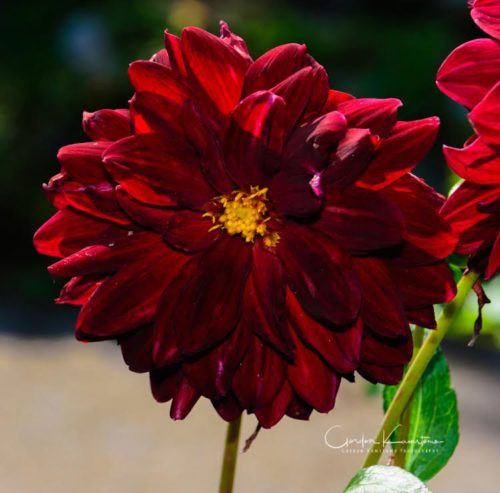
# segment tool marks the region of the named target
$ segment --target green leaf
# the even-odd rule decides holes
[[[446,465],[457,445],[459,437],[459,431],[457,401],[455,391],[451,388],[449,367],[440,348],[433,357],[416,389],[412,402],[409,428],[406,447],[405,469],[411,472],[424,481],[429,480]],[[387,409],[395,394],[398,386],[386,386],[384,390],[384,409]],[[389,439],[393,442],[398,441],[398,434],[397,429]],[[393,448],[397,444],[393,443]]]
[[[392,466],[376,465],[358,471],[343,493],[430,493],[430,490],[416,477],[410,473],[398,467]]]

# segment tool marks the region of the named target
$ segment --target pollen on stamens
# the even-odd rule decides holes
[[[259,237],[263,238],[264,244],[268,247],[276,246],[279,241],[279,234],[275,232],[270,232],[266,224],[270,219],[268,208],[267,188],[251,187],[250,192],[236,191],[226,195],[214,198],[213,201],[220,211],[215,212],[207,212],[202,216],[211,219],[213,226],[208,230],[211,231],[221,229],[230,235],[241,235],[246,243],[252,243]]]

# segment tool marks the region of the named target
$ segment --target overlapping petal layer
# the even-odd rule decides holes
[[[244,411],[254,413],[263,427],[273,427],[284,415],[306,420],[312,411],[327,412],[333,408],[341,379],[352,380],[355,371],[372,381],[396,383],[412,351],[410,322],[434,324],[432,304],[450,300],[454,294],[454,282],[442,259],[454,249],[455,236],[438,211],[444,199],[410,173],[434,142],[439,120],[432,118],[410,122],[398,121],[399,100],[360,99],[329,89],[325,69],[310,57],[304,45],[292,44],[276,47],[253,61],[243,40],[222,23],[220,38],[196,28],[185,28],[180,38],[166,32],[165,47],[148,61],[133,62],[128,72],[135,91],[128,110],[105,110],[84,114],[84,128],[93,142],[64,147],[59,154],[62,170],[45,188],[58,211],[34,236],[39,252],[60,259],[49,268],[52,275],[70,278],[57,302],[83,305],[77,323],[77,337],[82,340],[117,339],[130,370],[150,373],[152,393],[159,402],[171,401],[171,418],[183,419],[201,396],[209,398],[222,418],[232,421]],[[486,110],[477,118],[488,119]]]

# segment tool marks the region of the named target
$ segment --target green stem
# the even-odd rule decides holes
[[[220,480],[219,493],[232,493],[235,476],[236,465],[241,423],[241,416],[229,423],[227,430],[225,444],[221,476]]]
[[[424,343],[409,367],[385,415],[378,433],[366,457],[363,467],[368,467],[377,464],[383,451],[387,441],[399,422],[400,418],[425,370],[452,323],[455,316],[461,308],[469,292],[478,278],[477,274],[471,272],[463,276],[458,285],[457,294],[453,301],[444,306],[438,321],[436,330],[430,332]]]
[[[400,424],[401,425],[398,430],[398,443],[396,446],[394,456],[394,465],[405,468],[407,444],[411,419],[413,397],[413,393],[401,417]],[[423,343],[424,337],[424,327],[416,326],[413,333],[413,355],[409,367],[411,365]]]

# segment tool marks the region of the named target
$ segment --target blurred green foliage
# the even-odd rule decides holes
[[[52,309],[48,295],[56,296],[57,287],[45,272],[47,261],[34,252],[31,242],[33,232],[52,212],[41,191],[41,184],[58,171],[56,152],[61,145],[86,140],[80,126],[82,110],[125,107],[132,91],[127,78],[127,66],[133,59],[146,58],[162,47],[164,27],[177,34],[184,24],[199,25],[216,33],[220,18],[227,20],[234,31],[245,37],[253,55],[257,56],[276,44],[291,42],[306,43],[312,55],[327,68],[333,87],[363,97],[399,97],[406,105],[401,111],[402,118],[411,119],[437,115],[442,119],[441,141],[460,146],[470,132],[464,110],[441,94],[434,85],[435,72],[446,55],[458,44],[481,35],[470,19],[465,0],[423,0],[407,1],[339,0],[247,1],[163,0],[37,1],[4,0],[0,5],[0,177],[2,188],[0,199],[3,225],[2,285],[1,298],[4,304],[18,303],[38,317]],[[449,181],[441,154],[437,145],[433,152],[416,172],[445,193]]]

